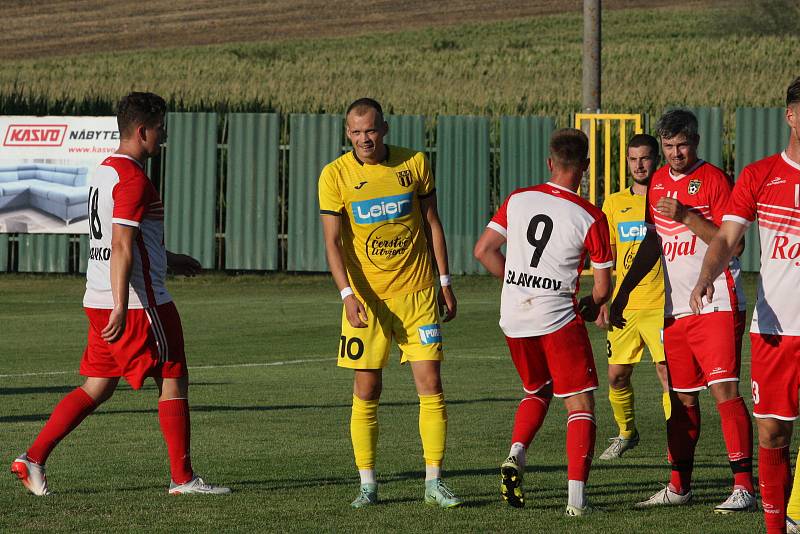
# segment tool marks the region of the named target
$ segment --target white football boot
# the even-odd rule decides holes
[[[183,484],[177,484],[173,481],[170,482],[169,495],[195,494],[221,495],[223,494],[231,494],[231,489],[229,488],[205,483],[199,476],[195,475],[191,480]]]
[[[45,472],[45,467],[29,460],[26,453],[22,453],[11,465],[11,472],[17,476],[26,489],[35,495],[40,496],[50,495]]]

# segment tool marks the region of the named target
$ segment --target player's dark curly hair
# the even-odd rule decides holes
[[[166,103],[163,98],[153,93],[147,92],[131,92],[120,100],[117,107],[117,118],[118,128],[122,137],[125,137],[140,125],[151,127],[155,126],[164,116],[166,112]]]
[[[650,147],[652,153],[655,158],[658,158],[659,154],[659,146],[658,142],[656,138],[648,134],[635,134],[630,140],[626,148],[637,148],[642,146],[646,146]]]
[[[374,109],[377,113],[381,122],[384,120],[382,107],[377,101],[371,98],[366,97],[355,100],[348,107],[345,116],[349,115],[354,110],[358,116],[362,116],[368,109]]]
[[[552,134],[549,145],[550,156],[554,163],[561,167],[570,168],[579,168],[587,161],[589,144],[586,134],[580,130],[569,128],[564,128],[556,131]]]
[[[667,112],[659,119],[656,125],[656,131],[659,137],[663,139],[670,139],[680,134],[684,134],[687,140],[695,142],[699,141],[698,128],[698,122],[696,116],[691,111],[684,109],[675,109]]]
[[[787,107],[796,103],[800,103],[800,77],[797,77],[792,81],[787,90],[786,97],[786,103]]]

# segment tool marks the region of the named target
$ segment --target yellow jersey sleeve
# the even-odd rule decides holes
[[[329,163],[323,170],[320,176],[318,185],[319,207],[321,213],[336,214],[340,214],[344,208],[344,200],[340,191],[338,180],[338,174],[333,166]]]
[[[611,245],[616,247],[616,242],[617,238],[616,233],[616,226],[614,223],[614,217],[613,202],[611,197],[607,196],[604,200],[602,207],[602,210],[606,216],[609,229],[610,243]]]
[[[419,185],[417,189],[417,195],[420,199],[430,195],[434,191],[435,187],[433,175],[427,157],[421,152],[417,152],[414,158],[417,168],[419,180]]]

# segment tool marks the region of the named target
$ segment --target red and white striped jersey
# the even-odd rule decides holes
[[[112,253],[112,224],[138,227],[139,231],[136,237],[133,252],[133,263],[129,289],[129,308],[148,308],[170,302],[172,298],[165,287],[167,265],[164,241],[164,209],[159,194],[136,160],[120,154],[114,154],[103,161],[89,183],[90,245],[86,289],[83,305],[88,308],[110,309],[114,307],[111,285],[110,260]]]
[[[611,268],[613,264],[607,221],[601,210],[568,189],[552,183],[515,190],[505,201],[487,226],[506,238],[505,276],[502,289],[500,326],[506,336],[515,338],[538,336],[556,331],[571,321],[576,315],[576,297],[579,287],[579,278],[587,253],[594,268]]]
[[[734,188],[729,206],[723,219],[749,226],[757,217],[761,247],[761,277],[750,332],[800,336],[800,318],[796,298],[797,290],[800,285],[800,164],[791,160],[785,153],[776,154],[753,163],[744,168]]]
[[[722,170],[700,159],[686,174],[674,175],[667,164],[654,173],[648,191],[648,208],[646,212],[646,223],[649,228],[655,228],[661,242],[666,296],[665,303],[665,316],[670,317],[687,315],[692,313],[689,303],[691,292],[696,285],[708,245],[704,242],[685,225],[661,214],[654,208],[662,197],[674,198],[697,214],[719,226],[728,203],[731,189],[730,180]],[[738,272],[738,261],[727,268],[714,282],[715,296],[712,305],[704,307],[702,313],[738,310],[745,299],[741,287],[737,286],[731,266]]]

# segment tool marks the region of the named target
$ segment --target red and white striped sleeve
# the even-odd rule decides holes
[[[613,258],[611,250],[607,219],[604,214],[596,219],[589,229],[584,240],[584,244],[589,254],[591,265],[597,269],[611,268],[613,265]]]
[[[114,205],[112,222],[118,224],[136,227],[140,225],[145,216],[152,201],[152,187],[149,181],[145,178],[139,176],[135,176],[127,179],[121,179],[114,187],[112,194]]]
[[[507,209],[509,201],[514,194],[508,196],[488,224],[487,227],[493,229],[504,237],[507,237]]]
[[[745,226],[749,226],[756,219],[757,201],[756,192],[757,188],[756,180],[751,167],[747,166],[742,171],[736,184],[733,189],[729,203],[722,220],[736,222]]]

